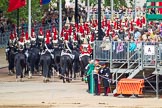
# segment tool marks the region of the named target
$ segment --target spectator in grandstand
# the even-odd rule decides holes
[[[21,19],[21,26],[20,24],[21,28],[22,29],[27,29],[27,23],[25,19],[23,19],[25,18]]]
[[[139,38],[141,35],[141,33],[137,27],[134,31],[134,40],[140,39]]]
[[[119,39],[123,41],[125,37],[125,34],[124,29],[120,29],[119,32]]]
[[[111,13],[110,7],[106,7],[105,10],[105,15],[107,19],[110,19],[111,15],[110,13]]]
[[[1,20],[0,22],[0,33],[4,33],[4,26]]]

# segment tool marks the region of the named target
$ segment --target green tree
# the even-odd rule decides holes
[[[44,5],[42,5],[41,7],[40,2],[39,0],[31,0],[32,10],[31,9],[32,18],[33,22],[35,20],[40,21],[43,15],[44,10],[46,10],[50,7],[49,6],[48,4]],[[2,0],[0,4],[0,11],[2,11],[4,16],[8,18],[13,22],[16,23],[17,19],[17,12],[16,10],[11,12],[7,12],[8,4],[8,0]],[[22,18],[27,20],[28,18],[28,0],[27,1],[27,5],[19,9],[19,16],[21,20]]]

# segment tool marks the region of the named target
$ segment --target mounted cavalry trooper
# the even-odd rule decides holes
[[[74,55],[72,55],[73,45],[71,40],[69,40],[69,36],[68,31],[65,35],[64,40],[64,51],[61,52],[61,56],[64,55],[68,55],[73,59],[74,59]]]
[[[11,31],[9,42],[8,43],[8,47],[6,49],[6,60],[8,60],[8,68],[9,70],[8,75],[12,75],[14,72],[14,59],[16,51],[15,45],[16,43],[16,39],[13,33]]]
[[[41,53],[39,65],[43,66],[42,67],[43,73],[43,82],[48,82],[49,80],[50,77],[51,79],[52,65],[52,60],[53,56],[51,52],[51,47],[52,49],[50,41],[50,32],[48,29],[46,32],[46,36],[45,43],[46,41],[44,51]]]
[[[81,53],[79,57],[80,58],[81,72],[81,77],[83,77],[83,74],[84,76],[86,70],[85,69],[86,66],[88,65],[89,61],[91,58],[90,56],[92,52],[92,49],[90,44],[88,44],[88,42],[84,40],[84,42],[85,43],[81,44],[80,49],[80,53]]]
[[[25,37],[25,42],[24,46],[25,44],[25,49],[29,49],[31,45],[29,35],[28,37],[28,32],[26,32]]]
[[[33,28],[32,27],[31,35],[30,40],[31,38],[31,45],[34,46],[36,45],[36,35]]]
[[[39,29],[38,37],[38,41],[37,44],[38,42],[38,47],[41,48],[43,47],[44,38],[44,34],[43,29],[41,26]]]
[[[58,45],[58,40],[57,35],[58,37],[57,33],[57,29],[54,27],[53,26],[52,32],[51,36],[52,34],[52,41],[53,47],[59,46]]]
[[[15,56],[14,63],[16,71],[16,81],[22,81],[23,76],[24,78],[24,74],[23,71],[24,73],[25,63],[25,54],[23,53],[24,47],[24,38],[22,37],[21,36],[18,44],[18,52]]]
[[[25,73],[26,75],[26,72],[30,72],[27,74],[29,74],[29,78],[31,78],[32,74],[31,75],[30,61],[31,45],[30,38],[29,39],[28,32],[26,32],[25,37],[25,39],[24,43],[25,41],[24,46],[24,52],[26,60],[26,64]]]

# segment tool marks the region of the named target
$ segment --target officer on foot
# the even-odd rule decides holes
[[[111,76],[110,70],[108,66],[108,63],[106,63],[105,62],[104,67],[101,71],[102,76],[103,76],[102,80],[103,82],[104,92],[104,96],[108,96],[108,93],[110,89],[109,90],[110,84],[109,85],[110,78],[110,74]]]

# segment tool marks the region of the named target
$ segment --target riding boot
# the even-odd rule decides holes
[[[104,96],[108,96],[108,87],[104,87]]]

